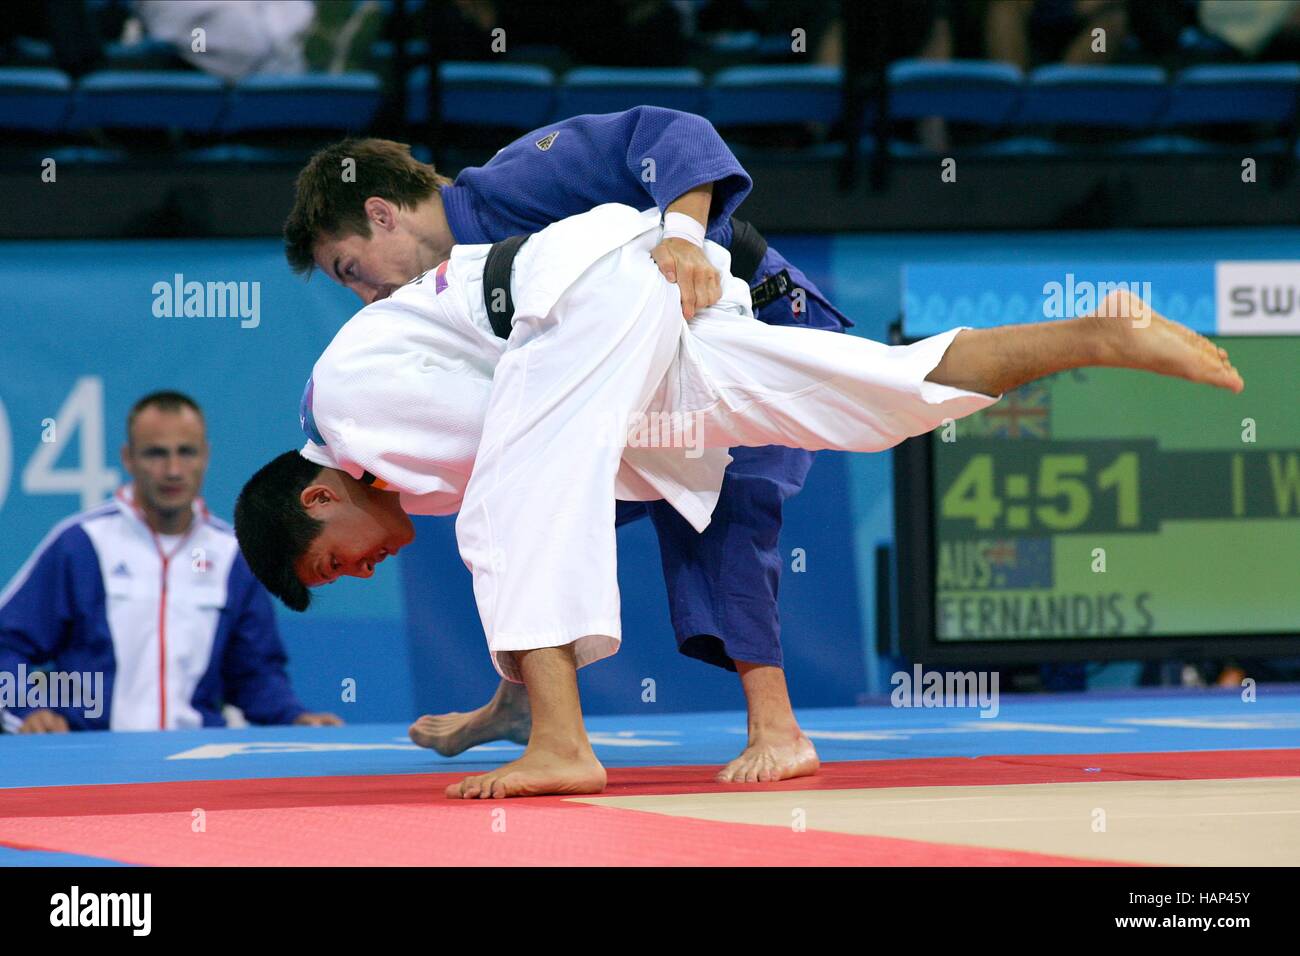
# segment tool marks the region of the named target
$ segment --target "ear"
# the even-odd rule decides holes
[[[331,504],[341,502],[341,496],[327,484],[319,482],[314,482],[305,487],[300,495],[300,502],[309,514],[319,518],[320,514],[316,513],[322,508],[328,508]]]
[[[120,457],[124,470],[129,474],[131,470],[131,463],[130,448],[129,442],[122,445],[120,451]]]
[[[393,230],[397,224],[397,207],[381,197],[372,196],[365,201],[364,208],[368,219],[373,227],[389,231]]]

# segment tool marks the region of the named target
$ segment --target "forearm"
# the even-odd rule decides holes
[[[672,212],[681,213],[689,216],[707,228],[713,193],[713,183],[705,183],[688,191],[669,204],[665,212]]]

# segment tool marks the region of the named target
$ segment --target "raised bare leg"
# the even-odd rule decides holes
[[[965,329],[958,333],[927,380],[988,395],[997,395],[1058,371],[1089,366],[1104,366],[1140,369],[1220,387],[1239,393],[1244,387],[1241,377],[1229,361],[1226,351],[1184,326],[1162,317],[1131,292],[1112,292],[1094,314],[1080,318],[988,329]]]

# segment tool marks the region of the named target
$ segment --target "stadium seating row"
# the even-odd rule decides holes
[[[1254,124],[1291,126],[1300,94],[1300,63],[1192,67],[1170,76],[1158,67],[1043,67],[1026,74],[1009,65],[979,61],[942,62],[909,60],[890,65],[886,109],[893,120],[910,120],[934,116],[1004,131],[1050,127],[1116,127],[1140,132]],[[200,73],[120,71],[94,73],[74,82],[58,70],[35,68],[0,68],[0,129],[58,134],[94,128],[168,129],[208,135],[280,129],[365,130],[384,98],[381,81],[375,74],[255,76],[230,86]],[[439,65],[443,119],[448,123],[533,129],[562,116],[615,111],[645,103],[705,114],[719,127],[834,123],[843,113],[842,79],[838,68],[801,65],[744,66],[726,69],[706,79],[695,69],[579,68],[558,77],[542,65],[448,62]],[[418,124],[428,121],[428,70],[422,66],[411,73],[406,94],[406,120]],[[874,119],[874,98],[866,104],[864,122]]]

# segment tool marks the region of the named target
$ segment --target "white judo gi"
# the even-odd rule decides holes
[[[730,447],[778,444],[814,450],[878,451],[993,404],[997,398],[927,382],[959,328],[908,346],[892,347],[863,338],[804,328],[769,326],[753,318],[747,284],[731,276],[729,252],[708,241],[704,251],[723,277],[723,299],[684,323],[677,286],[664,280],[649,254],[661,236],[659,212],[609,204],[549,226],[523,243],[512,270],[515,322],[508,342],[494,336],[481,293],[487,245],[456,246],[448,262],[360,312],[342,329],[314,367],[308,412],[323,443],[307,442],[303,456],[400,493],[403,509],[416,514],[460,513],[455,526],[460,553],[473,575],[475,596],[495,667],[505,679],[520,679],[509,651],[572,644],[579,667],[615,653],[621,638],[615,543],[615,500],[667,499],[698,531],[706,527],[719,494]]]

